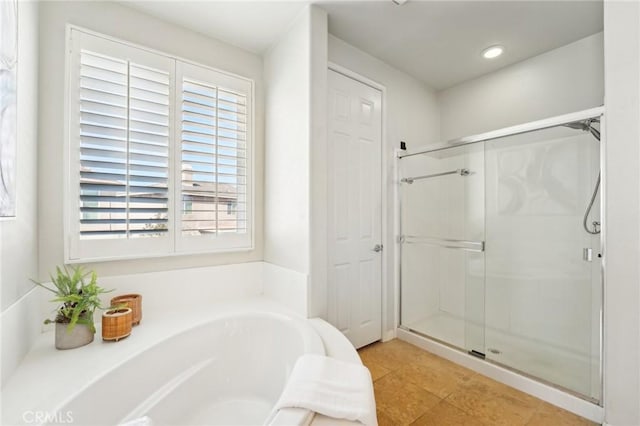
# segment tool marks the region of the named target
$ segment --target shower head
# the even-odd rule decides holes
[[[595,202],[600,185],[601,177],[600,173],[599,173],[589,204],[585,211],[583,218],[583,228],[588,234],[595,235],[599,234],[601,232],[599,228],[600,222],[595,220],[593,223],[593,230],[589,229],[587,224],[589,216]],[[580,130],[591,133],[600,143],[601,138],[599,130],[592,126],[593,122],[599,123],[599,118],[592,118],[586,120],[578,121],[564,124],[563,126],[578,130]]]
[[[583,120],[564,124],[563,126],[578,130],[583,130],[581,131],[589,132],[600,142],[600,132],[592,126],[592,123],[599,121],[596,119],[589,119],[587,120]]]
[[[589,119],[585,120],[577,121],[573,122],[564,124],[565,127],[567,127],[578,130],[589,131],[593,122],[598,122],[597,120],[593,119]]]
[[[576,121],[578,122],[573,122],[564,124],[565,127],[567,127],[578,130],[588,131],[589,125],[590,124],[586,121]]]

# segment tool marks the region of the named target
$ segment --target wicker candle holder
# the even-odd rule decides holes
[[[119,309],[114,309],[106,311],[102,315],[102,338],[106,341],[117,341],[130,335],[132,328],[132,310],[129,308],[121,308]]]
[[[139,325],[142,317],[142,296],[139,294],[126,294],[124,295],[117,296],[111,299],[111,306],[113,307],[117,306],[124,305],[132,310],[132,325]]]

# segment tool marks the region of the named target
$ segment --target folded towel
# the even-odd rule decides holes
[[[153,424],[151,420],[148,416],[144,416],[142,417],[130,420],[120,424],[119,426],[152,426],[152,423]]]
[[[375,401],[371,377],[367,368],[358,364],[346,362],[320,355],[307,354],[300,357],[297,361],[282,394],[273,411],[288,407],[304,408],[333,418],[358,421],[368,426],[377,426]]]

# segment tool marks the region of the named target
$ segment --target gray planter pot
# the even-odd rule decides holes
[[[55,347],[58,349],[71,349],[83,346],[90,343],[94,340],[94,334],[88,325],[82,324],[76,324],[72,331],[68,333],[67,330],[68,324],[64,323],[55,323]]]

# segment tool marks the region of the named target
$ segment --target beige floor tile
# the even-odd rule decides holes
[[[481,421],[448,403],[442,400],[440,403],[428,411],[412,424],[412,426],[485,426]]]
[[[377,407],[379,411],[396,425],[408,425],[417,419],[428,410],[439,402],[440,398],[413,384],[405,382],[394,373],[390,373],[373,383]]]
[[[394,420],[393,420],[382,411],[379,409],[377,409],[377,415],[378,425],[381,426],[396,426],[396,424]]]
[[[385,344],[381,342],[376,342],[357,349],[358,354],[360,355],[364,353],[372,351],[375,348],[380,345],[381,345]]]
[[[522,397],[518,391],[512,392],[511,388],[505,389],[486,382],[483,377],[478,375],[473,377],[467,382],[460,385],[446,398],[447,402],[475,417],[482,422],[492,425],[499,425],[512,426],[525,425],[533,416],[540,401],[531,397]]]
[[[370,361],[391,371],[396,370],[406,363],[420,354],[422,350],[408,343],[395,339],[385,343],[378,343],[370,345],[359,351],[361,358],[365,364]]]
[[[371,376],[373,381],[376,381],[390,372],[391,371],[374,362],[368,361],[370,362],[366,362],[363,360],[364,365],[369,369]]]
[[[414,363],[428,366],[432,368],[436,368],[457,376],[461,378],[467,378],[478,374],[473,371],[436,355],[426,351],[422,351],[411,361]]]
[[[375,343],[374,345],[370,345],[360,349],[357,351],[360,358],[365,365],[374,364],[376,363],[376,357],[374,356],[375,352],[374,347]]]
[[[485,386],[492,392],[512,398],[516,399],[528,405],[538,408],[543,402],[542,400],[528,394],[479,374],[477,374],[468,382],[470,385],[477,384],[481,387]]]
[[[502,384],[400,340],[395,339],[389,342],[373,344],[359,350],[359,355],[373,376],[379,425],[418,425],[459,426],[478,426],[482,424],[490,426],[578,426],[595,424],[584,419],[546,403],[534,397]]]
[[[424,364],[416,364],[410,363],[404,365],[395,372],[401,379],[414,384],[434,394],[440,398],[445,398],[463,382],[470,379],[472,375],[463,375],[433,366],[429,366]]]
[[[379,362],[379,357],[376,356],[375,346],[378,344],[376,343],[365,347],[358,350],[358,354],[361,360],[365,366],[376,365],[380,367],[384,368],[389,371],[388,369],[382,366]]]
[[[533,417],[527,424],[527,426],[580,426],[595,425],[597,424],[560,408],[554,406],[545,402],[541,403]]]

